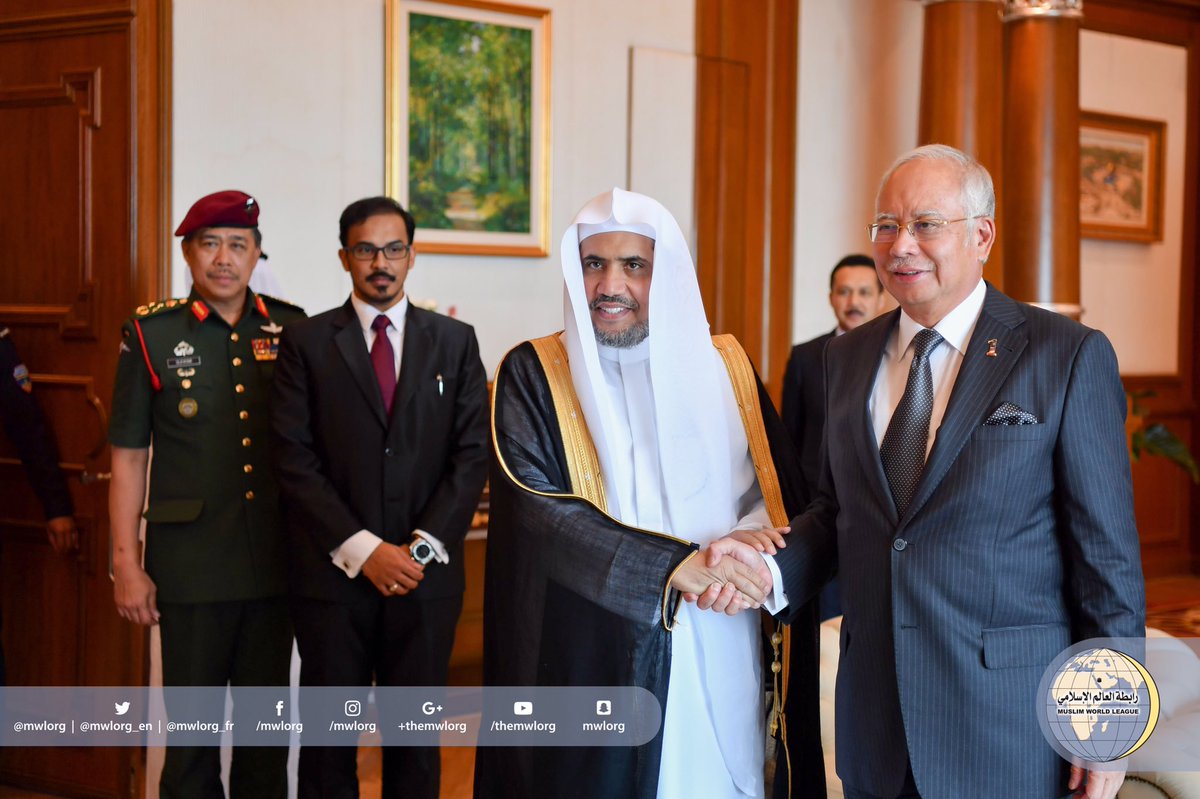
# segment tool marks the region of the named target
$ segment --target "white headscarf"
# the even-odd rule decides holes
[[[562,238],[561,257],[565,281],[565,338],[573,381],[601,463],[611,512],[616,518],[629,517],[634,501],[618,488],[630,482],[616,479],[617,471],[630,468],[630,464],[614,462],[614,435],[616,421],[609,392],[602,389],[605,385],[583,280],[579,238],[612,230],[629,230],[655,239],[653,269],[649,300],[649,336],[650,368],[666,506],[673,529],[665,532],[703,544],[726,534],[737,520],[731,475],[731,435],[742,433],[741,424],[732,432],[723,395],[730,392],[728,377],[719,353],[713,348],[693,262],[677,222],[661,204],[646,196],[615,188],[590,200],[581,210]]]
[[[601,232],[624,229],[656,240],[649,298],[649,365],[661,476],[660,485],[667,514],[666,533],[704,545],[727,534],[738,521],[739,483],[754,479],[745,434],[724,363],[712,343],[693,262],[677,222],[659,202],[640,194],[614,189],[587,202],[562,238],[561,259],[565,281],[565,338],[573,382],[601,463],[610,514],[631,525],[639,518],[633,491],[634,465],[618,445],[630,436],[617,434],[624,417],[614,411],[613,396],[604,377],[583,280],[579,238]],[[671,700],[666,708],[662,784],[676,785],[688,758],[695,749],[699,725],[712,726],[703,752],[718,748],[729,776],[742,792],[753,794],[762,788],[762,742],[747,732],[761,726],[756,616],[716,617],[685,605],[683,626],[672,640],[672,651],[679,655],[672,665]],[[707,691],[711,683],[722,690]]]

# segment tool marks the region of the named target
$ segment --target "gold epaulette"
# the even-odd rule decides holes
[[[138,318],[145,318],[157,315],[170,310],[186,307],[189,301],[188,297],[187,298],[171,299],[161,300],[145,305],[140,306],[134,311],[134,316]]]

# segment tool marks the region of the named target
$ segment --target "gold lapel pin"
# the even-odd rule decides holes
[[[997,357],[997,348],[998,340],[993,338],[987,341],[988,345],[988,349],[985,356],[993,358]]]

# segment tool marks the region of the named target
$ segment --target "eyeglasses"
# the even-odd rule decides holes
[[[942,234],[945,227],[952,223],[983,218],[981,214],[980,215],[948,220],[935,217],[920,217],[903,224],[892,221],[877,222],[868,226],[871,241],[875,243],[886,243],[896,241],[901,228],[906,229],[910,236],[919,241],[929,241],[937,238]]]
[[[348,249],[351,256],[356,260],[369,262],[375,260],[377,253],[382,252],[387,260],[400,260],[406,258],[411,253],[411,246],[405,242],[397,240],[379,247],[367,242],[361,242]]]

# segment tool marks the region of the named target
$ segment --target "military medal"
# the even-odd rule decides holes
[[[185,397],[179,401],[178,409],[180,414],[183,418],[193,418],[198,413],[198,403],[193,397]]]
[[[257,361],[272,361],[277,359],[279,340],[278,336],[269,338],[256,338],[251,340],[252,347],[254,356]]]

